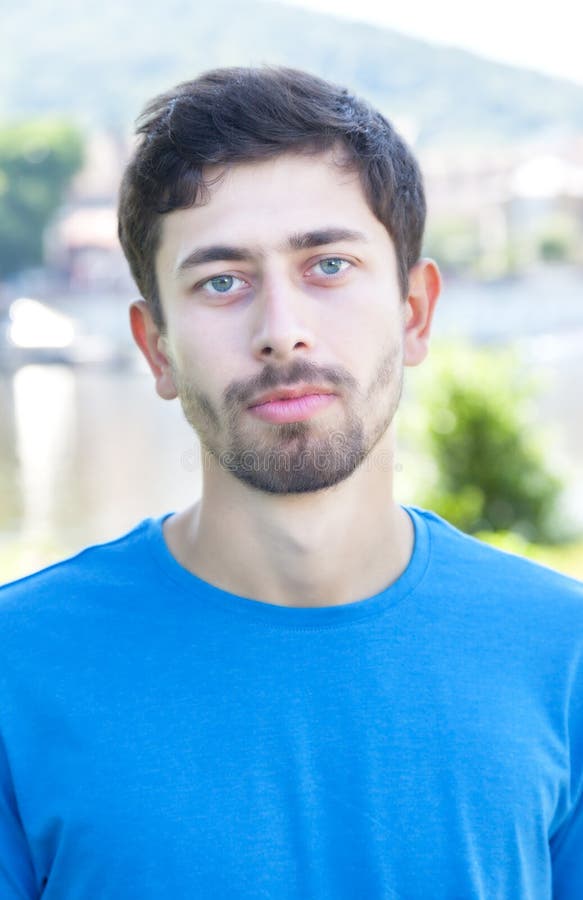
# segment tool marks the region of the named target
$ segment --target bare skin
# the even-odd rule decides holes
[[[199,435],[204,452],[202,499],[166,520],[164,534],[169,550],[186,570],[231,593],[278,605],[304,607],[344,604],[374,595],[394,582],[408,566],[415,541],[410,517],[393,499],[394,417],[400,398],[404,366],[419,365],[427,354],[432,319],[440,287],[439,271],[431,260],[421,260],[410,272],[409,296],[400,298],[395,255],[391,237],[369,209],[357,175],[337,166],[337,155],[303,156],[288,154],[269,161],[237,165],[212,187],[208,204],[165,215],[156,266],[165,319],[164,332],[158,330],[144,301],[133,303],[130,314],[134,337],[152,369],[160,397],[180,399],[186,416]],[[295,421],[291,412],[283,425],[273,412],[266,420],[256,413],[268,387],[328,396],[325,404]],[[282,452],[292,463],[291,481],[283,483],[277,468],[268,472],[267,460]],[[210,260],[192,252],[212,246],[245,251]],[[261,409],[278,406],[268,399]],[[233,468],[223,462],[236,457]],[[333,456],[340,440],[342,453]]]

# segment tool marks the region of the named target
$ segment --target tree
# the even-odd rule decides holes
[[[81,135],[72,125],[60,120],[53,119],[19,123],[0,129],[0,278],[41,263],[43,258],[43,236],[45,228],[61,203],[65,189],[82,162],[83,150]]]

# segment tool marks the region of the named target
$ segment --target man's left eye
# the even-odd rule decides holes
[[[313,269],[319,269],[322,274],[334,276],[343,272],[352,265],[345,259],[334,257],[323,259],[316,263]]]

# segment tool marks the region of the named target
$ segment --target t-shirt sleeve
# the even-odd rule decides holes
[[[577,663],[573,668],[574,672],[572,680],[566,719],[568,726],[570,765],[570,795],[573,799],[568,814],[551,841],[553,884],[553,900],[580,900],[583,896],[583,649],[581,649]]]
[[[0,737],[0,897],[4,900],[36,900],[38,894],[30,852],[19,816],[11,780],[8,762],[2,742]]]

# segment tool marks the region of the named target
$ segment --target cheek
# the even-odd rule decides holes
[[[241,376],[241,372],[232,370],[235,364],[235,355],[224,348],[218,339],[207,333],[197,335],[197,341],[185,338],[184,334],[177,338],[174,344],[174,361],[181,383],[190,386],[203,396],[213,405],[220,405],[226,388],[235,379]]]
[[[333,355],[337,357],[338,363],[344,365],[358,377],[363,377],[377,365],[379,357],[386,353],[387,347],[401,340],[402,328],[401,320],[390,307],[389,303],[382,305],[377,302],[367,304],[362,303],[354,306],[354,314],[350,315],[331,314],[322,330],[320,337]]]
[[[174,360],[180,371],[194,377],[203,376],[213,370],[212,361],[215,365],[219,362],[220,348],[220,342],[204,318],[185,311],[182,315],[174,317],[172,321],[168,323],[168,330],[171,341],[171,346]]]

